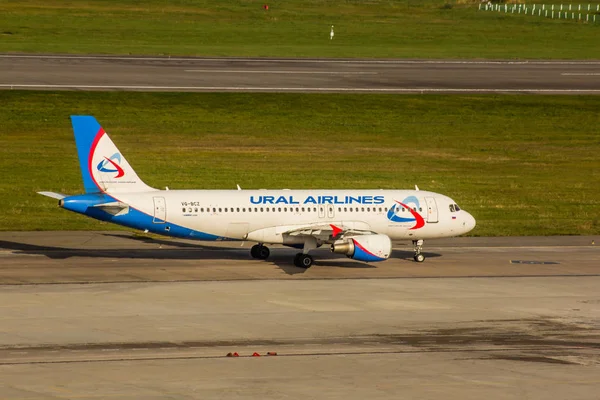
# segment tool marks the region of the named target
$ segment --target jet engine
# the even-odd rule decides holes
[[[361,261],[373,262],[378,261],[382,261],[389,258],[392,246],[390,238],[388,236],[380,234],[371,234],[367,235],[363,235],[348,237],[333,243],[330,250],[335,253],[344,254],[350,258]]]

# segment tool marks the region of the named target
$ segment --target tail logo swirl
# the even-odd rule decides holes
[[[97,166],[97,170],[101,172],[114,173],[118,174],[112,178],[119,178],[124,176],[125,172],[120,166],[121,161],[121,157],[120,153],[116,153],[109,157],[104,157],[105,159],[100,162]]]

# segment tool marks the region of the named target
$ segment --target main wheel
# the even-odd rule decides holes
[[[259,246],[259,248],[257,252],[258,257],[257,258],[264,260],[265,260],[269,257],[270,253],[270,250],[265,246]]]
[[[313,263],[313,259],[310,255],[301,253],[299,253],[295,256],[294,261],[294,263],[297,267],[307,269],[311,267]]]
[[[417,253],[419,254],[415,254],[414,259],[416,262],[420,262],[419,263],[424,261],[425,260],[425,256],[421,253]]]
[[[259,258],[259,254],[258,253],[261,246],[257,244],[257,245],[252,246],[251,249],[250,253],[252,257],[253,258],[257,259]]]

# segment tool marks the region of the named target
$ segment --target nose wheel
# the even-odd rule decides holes
[[[415,262],[419,262],[420,263],[424,261],[425,257],[422,253],[423,240],[413,240],[412,242],[413,244],[415,253],[413,258]]]
[[[270,249],[262,244],[258,244],[253,246],[252,247],[250,253],[253,258],[258,259],[264,260],[268,258],[270,254]]]

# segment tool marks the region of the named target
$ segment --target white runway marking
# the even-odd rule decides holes
[[[220,73],[235,73],[240,74],[249,73],[272,74],[315,74],[338,75],[375,75],[379,73],[375,72],[354,72],[332,71],[280,71],[258,70],[229,70],[207,69],[189,69],[184,72],[197,72]]]
[[[600,73],[561,73],[562,76],[600,76]]]
[[[80,89],[87,90],[133,90],[180,91],[245,91],[268,92],[365,92],[380,93],[384,92],[395,93],[592,93],[590,94],[600,93],[600,89],[545,89],[523,88],[519,89],[499,88],[452,88],[448,89],[442,88],[347,88],[325,87],[252,87],[230,86],[163,86],[141,85],[58,85],[36,84],[0,84],[0,88],[11,89]]]
[[[222,58],[164,57],[100,56],[34,55],[20,55],[0,54],[0,58],[58,59],[77,60],[105,60],[146,61],[200,61],[221,62],[225,61],[230,62],[269,62],[278,63],[285,62],[326,64],[326,63],[349,64],[470,64],[479,65],[483,64],[496,65],[522,65],[526,64],[539,65],[600,65],[600,60],[582,61],[563,61],[557,60],[545,61],[525,60],[521,61],[485,60],[405,60],[389,59],[385,60],[367,59],[314,59],[274,58]]]

